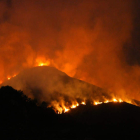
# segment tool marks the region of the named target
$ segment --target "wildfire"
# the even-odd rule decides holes
[[[104,102],[94,102],[94,105],[102,104]]]
[[[76,102],[78,101],[74,101],[73,100],[72,105],[69,105],[65,104],[65,101],[60,102],[60,103],[55,101],[51,103],[51,105],[47,107],[53,107],[56,113],[59,114],[65,113],[70,111],[70,109],[73,109],[78,107],[80,105],[78,104],[86,105],[85,99],[84,101],[83,101],[80,103]],[[114,98],[111,100],[109,100],[105,99],[107,100],[100,102],[102,101],[92,101],[95,103],[92,105],[98,105],[104,103],[115,102],[116,104],[116,102],[120,103],[124,101],[123,100],[119,98],[119,99]],[[50,65],[50,61],[45,59],[40,59],[40,58],[36,60],[37,64],[37,66],[46,66]],[[14,77],[16,77],[17,74],[12,75],[14,76],[7,76],[7,80],[9,80]],[[4,81],[0,81],[0,84],[4,83],[2,82]]]
[[[55,101],[53,102],[52,103],[50,107],[52,106],[56,109],[54,109],[57,114],[60,114],[65,113],[70,111],[70,109],[74,109],[78,107],[79,105],[79,103],[76,101],[73,102],[72,105],[65,105],[65,103],[66,102],[62,101],[60,103]],[[122,99],[118,99],[114,98],[111,100],[107,100],[100,102],[102,101],[94,101],[94,104],[92,105],[97,105],[105,103],[113,102],[117,103],[115,102],[120,103],[124,102],[123,101]],[[86,102],[84,101],[83,100],[80,104],[82,105],[86,105]]]
[[[10,78],[12,77],[7,77],[8,80],[12,79]]]
[[[78,102],[77,104],[74,104],[70,107],[73,108],[77,108],[75,107],[79,106]]]
[[[12,75],[14,76],[8,76],[7,78],[9,81],[12,77],[16,77],[17,74]]]
[[[107,100],[105,101],[103,102],[105,103],[109,103],[109,101]]]
[[[50,64],[50,62],[48,61],[44,63],[41,62],[37,65],[40,66],[49,66]]]
[[[114,97],[113,102],[117,102],[119,101],[115,98]]]
[[[70,109],[65,107],[64,109],[64,113],[69,111]]]
[[[86,103],[84,101],[80,104],[86,105]]]
[[[72,105],[68,107],[69,106],[66,107],[63,102],[63,106],[62,103],[60,106],[58,102],[57,103],[57,104],[53,105],[57,108],[56,109],[57,114],[60,114],[65,113],[70,111],[70,109],[73,109],[79,106],[79,105],[78,101],[77,103],[73,103]],[[95,101],[93,105],[97,105],[105,103],[114,102],[116,102],[120,103],[124,101],[122,99],[118,99],[114,98],[111,100],[106,100],[103,102]],[[84,101],[81,102],[82,105],[86,105],[86,102]]]
[[[36,60],[36,66],[49,66],[50,64],[50,60],[48,59],[47,61],[46,58],[42,57],[38,57]]]
[[[124,101],[120,99],[119,100],[120,103]]]

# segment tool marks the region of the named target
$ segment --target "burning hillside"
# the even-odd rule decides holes
[[[38,102],[42,102],[44,101],[48,103],[48,107],[53,107],[56,112],[60,113],[65,112],[63,113],[68,112],[71,108],[75,108],[81,104],[86,105],[86,102],[90,102],[90,104],[96,105],[104,103],[115,102],[121,102],[125,101],[128,102],[132,102],[126,98],[123,99],[108,91],[99,87],[93,85],[77,79],[70,77],[63,72],[60,71],[53,67],[45,66],[41,66],[43,67],[36,67],[24,70],[16,76],[15,76],[1,84],[1,86],[5,86],[8,85],[18,90],[22,90],[27,96],[34,99],[34,98],[38,100]]]
[[[0,0],[0,84],[8,78],[9,79],[15,75],[28,68],[39,66],[49,65],[54,67],[61,71],[65,72],[69,76],[74,77],[78,79],[83,80],[91,84],[108,89],[114,92],[116,97],[117,96],[124,98],[128,97],[132,99],[140,100],[140,78],[139,80],[140,74],[139,37],[139,17],[140,13],[138,0],[108,0],[104,1],[90,0],[70,0],[66,1],[62,0],[20,0]]]

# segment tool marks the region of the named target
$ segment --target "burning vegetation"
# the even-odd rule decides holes
[[[69,105],[66,106],[63,104],[55,102],[52,103],[52,106],[48,106],[50,107],[54,107],[55,112],[58,114],[60,114],[68,112],[72,109],[76,108],[80,105],[86,105],[86,103],[87,102],[83,101],[81,103],[74,101],[76,102],[72,104],[68,106]],[[116,98],[111,99],[113,100],[106,100],[102,102],[94,101],[89,104],[94,105],[99,105],[100,104],[112,102],[117,103],[121,103],[124,101],[120,99],[117,100]]]
[[[0,84],[4,84],[7,79],[7,83],[17,89],[25,91],[28,96],[32,98],[36,98],[41,101],[45,100],[51,104],[54,102],[53,107],[58,109],[60,113],[69,111],[70,108],[74,108],[79,104],[86,104],[86,100],[91,99],[94,105],[111,102],[109,101],[118,102],[124,101],[129,102],[133,99],[140,100],[140,71],[139,42],[137,38],[139,35],[137,30],[139,26],[137,18],[139,17],[139,8],[136,1],[128,0],[119,0],[115,1],[111,0],[102,1],[92,0],[73,0],[69,1],[59,0],[61,1],[53,0],[50,1],[46,0],[35,1],[23,0],[0,0],[0,80]],[[69,76],[90,83],[89,85],[73,80],[73,82],[69,82],[69,78],[58,78],[59,76],[51,74],[44,77],[46,71],[39,70],[38,73],[30,72],[30,75],[34,75],[34,78],[24,73],[27,69],[31,69],[38,66],[51,66],[65,73]],[[91,88],[90,84],[95,85],[104,89],[108,89],[109,92],[105,92],[98,88],[97,87]],[[67,105],[67,99],[70,104],[72,105]],[[77,101],[80,97],[81,102]],[[114,96],[117,100],[113,100]],[[75,99],[76,103],[72,103]],[[60,75],[64,75],[62,72]]]
[[[116,99],[114,94],[106,90],[90,84],[80,80],[73,78],[69,77],[69,76],[53,67],[45,66],[39,66],[37,67],[31,68],[11,77],[0,86],[4,86],[8,85],[13,87],[16,89],[21,90],[29,97],[35,99],[37,99],[38,103],[40,103],[44,101],[47,102],[48,106],[46,107],[52,107],[55,111],[56,113],[60,114],[68,112],[72,109],[76,108],[80,105],[84,105],[88,104],[93,105],[97,105],[105,103],[113,102],[115,103],[119,102],[120,103],[124,101],[127,102],[132,103],[130,99],[129,101],[126,97],[122,99],[123,98],[117,97],[116,96]]]

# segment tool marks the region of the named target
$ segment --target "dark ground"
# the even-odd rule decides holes
[[[1,140],[45,140],[104,140],[140,140],[140,107],[125,103],[112,103],[104,104],[96,106],[91,106],[90,104],[85,106],[81,105],[75,109],[73,109],[69,112],[64,114],[59,115],[54,112],[51,108],[46,108],[46,103],[43,103],[39,106],[36,105],[36,100],[32,100],[27,98],[21,91],[17,91],[10,87],[2,87],[0,90],[0,133]]]

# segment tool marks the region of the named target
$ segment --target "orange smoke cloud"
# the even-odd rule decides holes
[[[139,85],[140,81],[138,77],[140,77],[139,66],[130,66],[125,60],[126,55],[123,50],[125,43],[131,41],[131,33],[134,27],[133,22],[134,18],[133,7],[134,3],[130,0],[123,0],[125,1],[117,0],[118,1],[112,0],[101,1],[91,0],[76,0],[67,1],[59,0],[61,1],[53,0],[29,0],[13,0],[9,1],[1,0],[0,3],[0,74],[0,80],[3,81],[9,75],[13,75],[26,68],[38,65],[50,65],[55,67],[71,76],[84,80],[88,82],[111,90],[120,96],[130,96],[131,98],[140,99],[139,93],[140,89]]]

